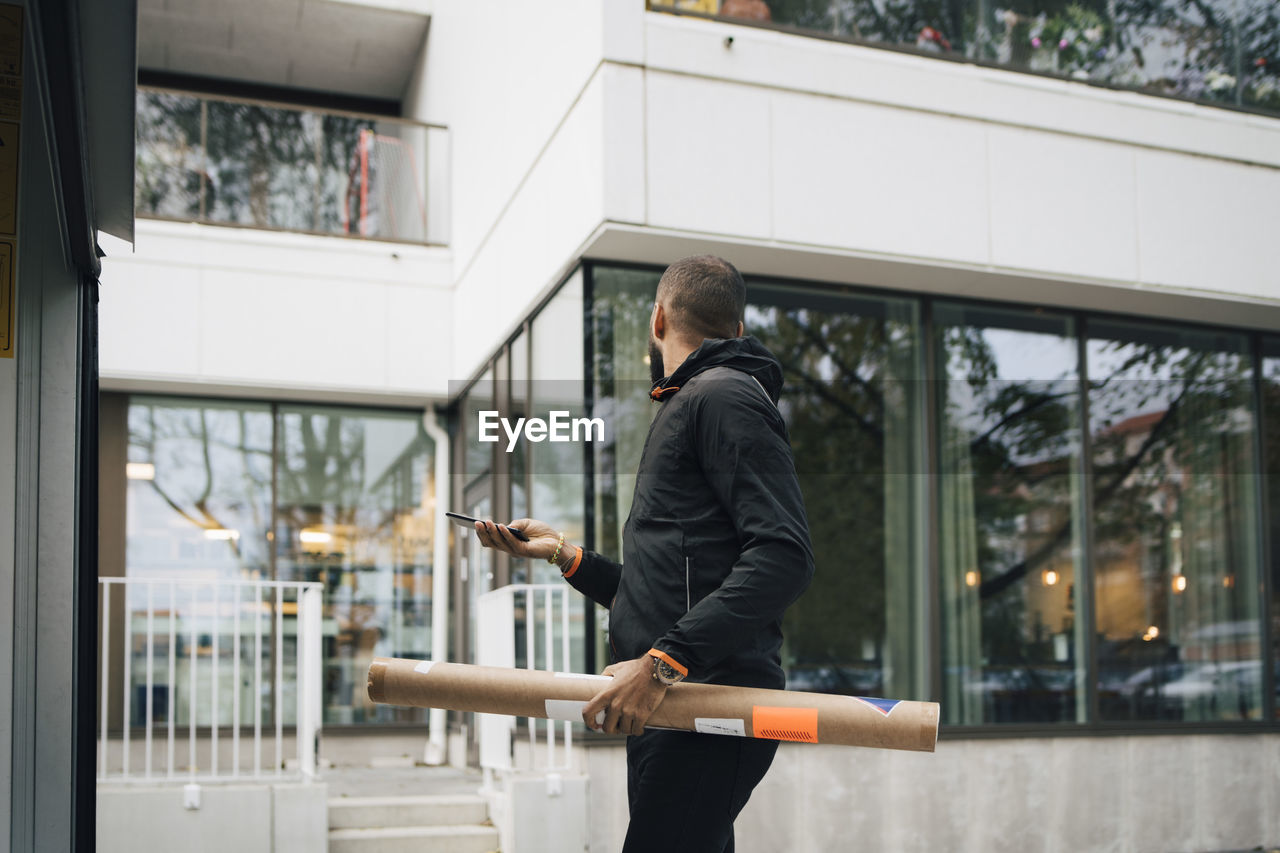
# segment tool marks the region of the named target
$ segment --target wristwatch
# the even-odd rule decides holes
[[[659,657],[650,655],[653,662],[652,675],[653,679],[665,686],[669,687],[681,681],[685,676],[669,663]]]

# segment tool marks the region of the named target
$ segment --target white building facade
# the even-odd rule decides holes
[[[654,286],[667,262],[701,252],[729,258],[749,281],[747,328],[780,356],[789,385],[783,400],[819,558],[814,585],[788,616],[784,661],[790,688],[941,701],[943,736],[933,756],[787,743],[738,824],[739,850],[1221,850],[1280,844],[1280,572],[1277,568],[1280,424],[1280,116],[1254,83],[1252,108],[1128,90],[982,61],[888,48],[849,35],[811,32],[773,3],[772,21],[733,19],[716,2],[682,10],[636,0],[517,3],[274,0],[252,15],[232,0],[190,13],[141,3],[137,243],[102,262],[102,576],[319,582],[324,587],[322,714],[329,756],[341,762],[424,747],[428,713],[369,704],[362,674],[373,654],[475,661],[478,595],[507,583],[555,581],[541,568],[484,555],[438,522],[445,508],[503,519],[533,515],[615,559],[648,412],[644,341]],[[607,419],[601,446],[529,444],[512,453],[477,440],[477,411],[544,416],[553,408]],[[590,850],[617,850],[627,823],[622,741],[585,739]],[[607,613],[574,604],[573,665],[598,670],[607,663]],[[476,728],[467,715],[449,714],[450,761],[476,763]],[[111,710],[106,729],[143,725]],[[289,140],[258,150],[259,130]]]

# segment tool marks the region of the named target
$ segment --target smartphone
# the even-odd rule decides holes
[[[475,523],[481,520],[468,516],[452,512],[445,512],[446,517],[459,526],[474,530]],[[528,536],[518,529],[499,524],[498,527],[503,527],[509,532],[518,540],[524,542],[529,542]]]

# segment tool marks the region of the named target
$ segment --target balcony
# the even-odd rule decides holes
[[[242,99],[203,96],[168,90],[140,88],[137,96],[136,213],[139,218],[181,221],[359,239],[439,245],[448,244],[447,190],[448,132],[444,127],[393,118],[291,107]]]
[[[649,9],[781,29],[790,32],[1076,80],[1102,86],[1280,115],[1280,58],[1276,52],[1275,32],[1280,25],[1280,7],[1262,0],[1156,0],[1152,2],[1111,2],[1063,0],[993,3],[986,0],[951,0],[945,3],[915,0],[885,4],[876,0],[649,0]]]

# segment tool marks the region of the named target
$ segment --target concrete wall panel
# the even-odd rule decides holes
[[[646,90],[647,206],[650,225],[759,238],[771,237],[771,190],[769,177],[772,164],[770,137],[772,122],[769,92],[749,87],[662,74],[648,74]]]
[[[100,361],[103,372],[142,375],[158,373],[198,376],[201,372],[201,327],[200,298],[202,275],[199,267],[171,264],[137,263],[104,259],[104,281],[100,298]]]
[[[460,271],[455,291],[452,379],[468,379],[503,340],[529,313],[538,298],[566,274],[603,218],[603,158],[604,84],[598,75],[586,88],[492,228],[481,247]]]
[[[772,97],[772,181],[774,238],[799,243],[820,244],[880,253],[987,263],[988,257],[988,201],[986,144],[983,127],[916,112],[779,92]]]
[[[772,31],[652,12],[645,20],[645,55],[648,68],[842,99],[896,106],[969,120],[1045,130],[1280,167],[1280,120],[1054,79]],[[726,36],[733,36],[731,48],[724,45]]]
[[[405,100],[405,112],[414,118],[449,125],[451,154],[452,244],[461,268],[469,264],[492,228],[591,79],[603,55],[603,20],[608,5],[596,0],[569,0],[549,4],[507,0],[479,3],[468,0],[448,0],[434,4],[427,49]],[[610,16],[625,23],[632,16],[609,8]]]
[[[737,849],[743,853],[807,853],[814,850],[940,850],[976,853],[1003,851],[1154,853],[1177,851],[1270,848],[1280,844],[1274,817],[1277,735],[1183,735],[942,741],[934,754],[783,744],[771,769],[736,822]],[[624,804],[618,805],[615,786],[626,781],[621,747],[591,747],[589,761],[592,778],[592,853],[619,849],[626,824]]]
[[[1138,279],[1133,149],[1117,144],[1012,128],[993,127],[988,131],[990,167],[991,231],[991,263],[1003,267],[1134,282]]]
[[[1143,151],[1136,153],[1138,245],[1142,281],[1280,300],[1280,209],[1275,202],[1280,196],[1280,170],[1183,156],[1157,151]]]
[[[814,248],[903,264],[929,263],[953,272],[950,290],[1003,299],[1002,276],[1036,278],[1064,295],[1050,299],[1022,287],[1023,299],[1071,305],[1096,286],[1116,294],[1102,302],[1118,310],[1137,310],[1155,294],[1187,295],[1280,308],[1280,212],[1268,200],[1280,195],[1280,120],[994,69],[981,68],[718,22],[649,12],[645,26],[646,222],[660,234],[779,248]],[[899,288],[902,277],[886,267],[881,275],[862,275],[859,283]]]
[[[135,853],[139,851],[181,851],[185,853],[312,853],[326,849],[329,835],[325,784],[299,785],[227,784],[200,786],[200,808],[185,809],[183,787],[100,786],[98,790],[97,825],[97,850],[101,853]]]
[[[137,254],[113,251],[104,263],[101,309],[101,370],[105,387],[188,392],[242,388],[341,399],[345,396],[415,403],[447,393],[451,260],[447,249],[139,220]]]

